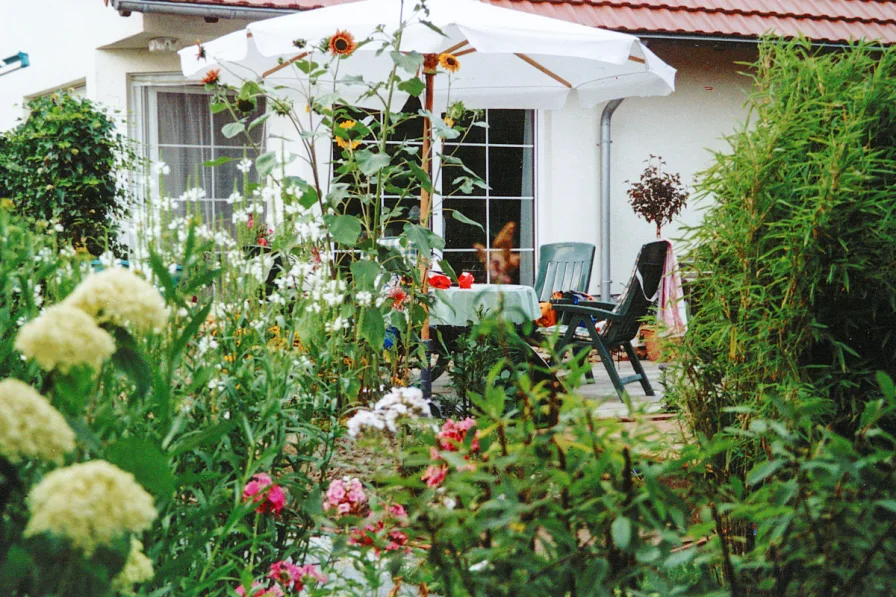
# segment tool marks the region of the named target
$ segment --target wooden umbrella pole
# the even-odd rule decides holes
[[[432,145],[431,141],[432,129],[430,118],[425,118],[423,125],[422,158],[422,170],[431,176],[431,157]],[[425,228],[429,228],[429,223],[431,208],[431,194],[424,186],[421,187],[420,206],[420,225]],[[433,109],[435,72],[425,72],[425,110],[430,114]],[[421,279],[421,292],[424,294],[428,292],[428,265],[427,261],[429,257],[421,253],[418,260]],[[421,332],[421,338],[425,343],[430,340],[429,318],[428,307],[424,305],[426,315]]]

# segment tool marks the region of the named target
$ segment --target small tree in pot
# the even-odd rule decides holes
[[[629,201],[635,213],[656,225],[657,238],[661,237],[661,227],[666,224],[685,207],[689,194],[688,190],[681,182],[679,174],[664,172],[665,161],[659,156],[650,155],[647,166],[636,183],[625,181],[631,185],[628,191]]]

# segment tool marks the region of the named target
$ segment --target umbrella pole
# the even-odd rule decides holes
[[[424,361],[421,373],[422,392],[426,398],[430,398],[432,394],[431,363],[431,343],[428,305],[424,304],[425,317],[421,331],[421,337],[424,347]],[[423,125],[422,158],[422,170],[431,176],[432,129],[430,119],[425,117]],[[431,207],[431,192],[425,188],[421,186],[420,205],[420,225],[425,228],[429,227]],[[432,113],[434,96],[434,84],[435,72],[425,72],[425,101],[424,108],[428,113]],[[425,295],[428,291],[428,261],[429,257],[421,253],[418,259],[418,263],[421,279],[421,293]]]

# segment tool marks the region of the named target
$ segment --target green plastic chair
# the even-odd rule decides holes
[[[638,381],[648,396],[656,395],[631,344],[638,332],[642,319],[648,315],[659,294],[663,273],[668,243],[663,240],[642,245],[632,276],[625,290],[616,303],[607,303],[599,301],[581,301],[577,304],[570,304],[571,301],[552,301],[554,310],[558,312],[561,325],[565,326],[558,348],[559,355],[570,346],[588,350],[595,348],[621,400],[625,385]],[[616,369],[610,351],[619,347],[623,348],[636,374],[622,378]],[[604,328],[599,332],[595,324],[599,321],[606,321]]]
[[[539,266],[535,286],[535,290],[539,301],[549,301],[554,291],[571,291],[587,292],[590,281],[593,262],[596,248],[593,244],[572,242],[541,245],[540,249]]]

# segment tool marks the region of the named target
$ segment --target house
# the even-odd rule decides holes
[[[804,34],[820,44],[840,45],[860,37],[896,43],[896,2],[884,0],[486,0],[495,5],[637,34],[664,60],[678,70],[676,92],[669,97],[625,99],[612,120],[611,217],[612,293],[622,290],[639,246],[654,236],[653,226],[637,219],[626,204],[626,181],[637,178],[650,154],[663,156],[669,171],[679,172],[687,184],[711,162],[713,151],[726,151],[725,137],[746,118],[745,98],[751,80],[740,72],[757,56],[756,41],[767,30],[790,36]],[[15,125],[24,99],[69,87],[120,112],[124,125],[154,159],[161,155],[172,169],[166,183],[173,194],[198,181],[207,190],[207,214],[226,217],[234,172],[198,172],[201,162],[223,155],[240,155],[242,150],[220,136],[220,122],[210,114],[202,88],[182,79],[176,49],[244,28],[251,21],[348,0],[46,0],[38,4],[26,2],[0,2],[0,56],[25,50],[33,65],[3,78],[0,84],[0,131]],[[505,221],[519,222],[522,282],[533,282],[536,249],[540,244],[569,240],[599,243],[600,218],[598,208],[599,121],[602,107],[583,109],[573,103],[557,111],[489,111],[490,132],[463,149],[467,162],[484,172],[487,163],[492,192],[483,197],[456,199],[454,206],[469,217],[484,222],[493,236]],[[449,220],[435,220],[435,230],[447,237],[446,255],[457,267],[471,269],[477,265],[472,252],[474,234]],[[681,226],[699,223],[700,211],[694,203],[665,234],[675,239]],[[591,289],[599,289],[600,277],[595,268]]]

